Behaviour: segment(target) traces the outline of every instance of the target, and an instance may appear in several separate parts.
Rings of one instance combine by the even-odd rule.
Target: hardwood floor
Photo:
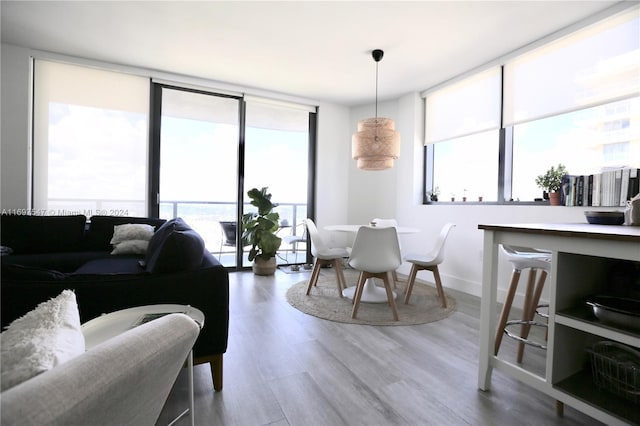
[[[600,423],[566,406],[564,417],[556,417],[554,400],[495,371],[490,393],[477,390],[479,298],[447,290],[458,300],[457,312],[443,320],[425,325],[378,327],[336,323],[306,315],[294,309],[286,302],[285,293],[290,286],[309,277],[309,272],[289,274],[277,270],[274,277],[257,277],[250,272],[230,274],[230,317],[229,346],[224,358],[224,390],[214,393],[208,365],[195,366],[195,425],[512,425],[595,425]],[[527,347],[524,362],[534,369],[544,365],[544,351]],[[172,404],[187,406],[186,383],[181,383],[172,397]],[[515,356],[515,344],[505,338],[500,356]],[[191,422],[187,415],[175,424],[186,425]]]

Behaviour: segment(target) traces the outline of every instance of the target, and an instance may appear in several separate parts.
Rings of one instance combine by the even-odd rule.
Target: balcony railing
[[[160,201],[160,217],[166,219],[181,217],[203,237],[207,249],[219,258],[222,264],[226,266],[235,266],[236,260],[235,256],[236,250],[235,244],[229,243],[229,239],[225,237],[221,222],[236,222],[236,202],[211,201],[207,202],[197,201]],[[303,231],[302,220],[307,217],[307,207],[306,203],[281,202],[275,210],[279,213],[282,226],[278,232],[279,236],[290,235],[300,235]],[[283,242],[278,253],[277,259],[279,264],[306,263],[306,243],[298,244],[295,248]],[[243,211],[248,212],[256,208],[246,202]],[[250,266],[244,254],[243,259],[244,266]]]
[[[207,249],[217,257],[226,266],[236,266],[236,247],[225,242],[224,234],[220,222],[236,222],[236,203],[221,201],[174,201],[169,200],[160,202],[160,217],[166,219],[181,217],[202,236]],[[67,215],[82,214],[89,217],[96,215],[125,216],[146,216],[145,200],[109,199],[48,199],[48,209],[44,210],[42,214],[53,215]],[[302,220],[307,217],[307,203],[281,202],[276,209],[280,216],[282,227],[278,232],[279,236],[290,235],[300,235],[303,231]],[[306,262],[306,243],[298,244],[295,250],[292,246],[283,242],[278,253],[278,264],[301,263]],[[243,211],[248,212],[256,208],[245,202]],[[245,253],[243,265],[249,266]]]

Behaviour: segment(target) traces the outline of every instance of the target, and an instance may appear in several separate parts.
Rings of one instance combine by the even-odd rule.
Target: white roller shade
[[[525,122],[640,95],[640,8],[633,9],[598,23],[518,57],[505,64],[504,89],[504,126]]]
[[[149,78],[44,60],[35,60],[34,70],[33,125],[33,208],[48,210],[50,215],[66,211],[82,211],[86,216],[117,211],[127,212],[131,215],[146,215],[148,144]]]
[[[244,96],[247,106],[246,123],[247,127],[251,127],[276,130],[282,130],[298,132],[308,132],[309,121],[308,117],[310,112],[315,112],[316,108],[310,106],[268,99],[249,96]]]
[[[426,95],[426,134],[425,145],[490,130],[500,128],[501,74],[501,67],[493,67],[464,80],[432,93]]]

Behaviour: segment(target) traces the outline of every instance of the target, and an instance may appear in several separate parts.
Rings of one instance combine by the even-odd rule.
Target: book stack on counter
[[[590,175],[565,175],[562,180],[561,195],[561,205],[568,206],[597,206],[608,207],[626,206],[628,201],[640,192],[640,169],[636,168],[621,168]]]

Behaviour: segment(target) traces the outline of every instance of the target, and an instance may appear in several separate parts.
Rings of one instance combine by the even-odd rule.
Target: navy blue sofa
[[[229,306],[228,272],[205,248],[201,237],[180,218],[166,221],[162,219],[114,216],[92,216],[88,221],[84,215],[53,216],[1,215],[0,220],[1,229],[0,238],[3,248],[0,290],[0,311],[2,327],[33,309],[40,303],[56,296],[67,288],[75,291],[82,323],[105,313],[136,306],[155,304],[187,304],[199,309],[205,314],[205,324],[194,346],[194,363],[210,363],[215,390],[222,390],[222,360],[227,348],[228,336]],[[112,255],[110,243],[116,224],[149,224],[156,229],[145,254]]]

